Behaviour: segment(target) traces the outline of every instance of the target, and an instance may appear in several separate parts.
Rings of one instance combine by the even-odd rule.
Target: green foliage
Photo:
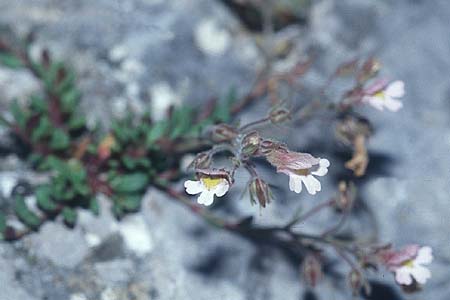
[[[68,135],[62,129],[58,128],[53,131],[50,143],[50,147],[55,150],[63,150],[67,148],[70,144],[70,139]]]
[[[23,67],[23,64],[20,58],[19,58],[13,54],[8,53],[0,52],[0,65],[3,65],[10,68],[15,69],[22,67]]]
[[[5,215],[1,212],[0,213],[0,240],[3,240],[4,238],[4,234],[6,230],[7,226],[6,223],[6,219]]]
[[[29,208],[22,196],[14,199],[14,211],[18,219],[35,231],[44,221],[60,215],[68,226],[75,226],[77,219],[77,210],[81,208],[88,209],[97,216],[100,212],[99,202],[94,196],[98,193],[106,193],[113,203],[112,210],[117,218],[140,209],[143,194],[159,174],[166,171],[176,171],[179,167],[179,154],[174,154],[174,145],[199,140],[209,125],[230,121],[232,117],[231,108],[237,98],[234,89],[227,96],[205,108],[195,108],[188,106],[171,107],[165,119],[157,121],[152,120],[150,110],[138,117],[130,113],[123,119],[113,120],[107,138],[100,136],[97,130],[88,130],[85,116],[77,112],[82,95],[76,84],[76,74],[62,62],[54,61],[50,58],[42,62],[29,59],[22,61],[14,53],[0,52],[0,63],[13,68],[26,67],[42,81],[44,88],[41,92],[30,96],[29,101],[20,105],[16,100],[12,103],[10,110],[14,120],[12,125],[15,133],[31,149],[26,160],[39,171],[48,172],[51,176],[48,183],[35,187],[35,193],[39,215]],[[5,216],[0,213],[0,239],[6,229]],[[9,122],[5,122],[5,126],[10,126]]]
[[[15,198],[14,205],[14,210],[18,218],[26,225],[30,228],[35,230],[36,229],[40,226],[41,222],[40,218],[33,212],[29,209],[25,202],[24,198],[22,196],[18,196]]]
[[[65,223],[69,226],[71,227],[75,226],[77,219],[77,213],[75,209],[67,207],[65,207],[62,211],[62,215]]]
[[[38,206],[43,210],[49,212],[53,212],[57,211],[58,207],[58,206],[52,199],[52,189],[50,185],[42,185],[37,188],[35,192],[36,197]]]
[[[149,183],[149,179],[147,175],[143,173],[134,173],[134,174],[118,176],[114,177],[110,182],[110,184],[113,190],[118,193],[136,193],[145,190]]]

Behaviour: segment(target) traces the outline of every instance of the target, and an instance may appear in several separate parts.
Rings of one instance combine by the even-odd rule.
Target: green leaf
[[[89,202],[89,208],[94,215],[98,216],[100,212],[99,204],[97,199],[95,198],[91,198]]]
[[[62,215],[65,223],[69,226],[72,227],[76,224],[77,218],[77,213],[75,209],[67,207],[65,207],[62,211]]]
[[[47,89],[49,90],[53,90],[59,71],[64,68],[64,65],[60,62],[55,63],[51,64],[50,68],[44,73],[44,77],[43,78]]]
[[[85,184],[77,183],[78,184],[74,184],[75,191],[80,195],[85,197],[90,195],[91,191],[89,187]]]
[[[152,147],[155,142],[156,141],[165,135],[169,126],[169,125],[168,121],[164,120],[158,122],[154,124],[150,131],[148,133],[146,139],[146,143],[147,147]]]
[[[137,192],[142,191],[147,187],[149,179],[147,175],[143,173],[133,173],[135,174],[118,176],[111,180],[110,184],[113,190],[119,193],[133,193]]]
[[[35,142],[45,137],[49,137],[51,133],[53,128],[50,121],[48,117],[44,116],[40,118],[38,125],[32,132],[31,137],[33,142]]]
[[[86,125],[86,118],[82,116],[73,116],[69,121],[68,125],[70,130],[77,130],[85,127]]]
[[[21,59],[14,55],[9,53],[0,53],[0,64],[10,68],[16,69],[24,66],[22,62]]]
[[[78,184],[85,183],[85,182],[87,178],[87,173],[80,161],[73,159],[72,160],[71,159],[67,165],[67,166],[69,170],[68,174],[64,174],[74,185]]]
[[[231,110],[232,104],[236,102],[237,97],[237,93],[235,88],[231,88],[226,97],[221,99],[216,105],[216,107],[213,113],[213,117],[215,121],[227,123],[231,120]]]
[[[4,238],[4,234],[6,230],[7,225],[6,224],[6,219],[5,215],[1,212],[0,213],[0,240],[2,240]]]
[[[123,196],[119,196],[117,200],[119,204],[123,209],[125,211],[129,212],[133,212],[139,210],[142,200],[142,195],[121,195]]]
[[[72,88],[74,88],[73,87],[75,80],[75,76],[76,78],[74,71],[65,67],[65,73],[66,71],[65,77],[61,83],[60,83],[56,89],[56,93],[59,94],[66,92]]]
[[[33,111],[38,111],[36,112],[42,113],[46,112],[48,108],[47,102],[42,98],[37,96],[31,96],[30,106]]]
[[[113,205],[112,210],[113,213],[116,218],[119,219],[124,215],[124,212],[122,208],[119,204],[117,204],[117,203]]]
[[[42,165],[39,166],[41,170],[46,171],[47,171],[51,170],[56,171],[60,174],[64,174],[66,172],[67,168],[66,164],[61,160],[55,156],[51,155],[48,156],[44,158],[46,159],[40,164]]]
[[[23,129],[26,127],[27,121],[29,118],[29,114],[24,108],[20,107],[20,106],[17,100],[14,100],[11,105],[10,110],[16,122],[19,126],[19,127]]]
[[[192,123],[192,112],[191,108],[187,107],[183,107],[176,109],[173,114],[171,119],[172,123],[171,126],[170,139],[174,139],[180,136],[188,130]]]
[[[36,189],[35,193],[37,201],[38,206],[43,210],[46,211],[53,212],[57,210],[57,205],[51,198],[51,194],[52,190],[50,186],[51,185],[41,185]]]
[[[125,155],[126,156],[122,157],[122,162],[127,169],[131,170],[135,168],[137,164],[137,160],[129,156]]]
[[[81,94],[78,90],[74,88],[65,92],[61,97],[61,101],[62,111],[66,113],[70,113],[74,111],[76,108],[78,104]]]
[[[32,229],[36,229],[40,226],[41,222],[41,221],[37,215],[30,210],[27,206],[23,197],[19,196],[15,198],[14,205],[14,210],[19,219],[26,225]]]
[[[70,139],[68,135],[60,128],[58,128],[54,130],[50,143],[50,147],[55,150],[63,150],[69,147],[70,143]]]

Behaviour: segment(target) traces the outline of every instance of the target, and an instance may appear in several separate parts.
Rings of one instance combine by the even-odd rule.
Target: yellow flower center
[[[204,186],[209,190],[210,190],[216,187],[220,184],[223,179],[222,178],[218,178],[204,177],[205,178],[201,178],[201,180]]]
[[[405,266],[411,268],[415,267],[414,266],[414,260],[409,260],[405,262],[404,261],[403,266]]]
[[[382,89],[382,91],[380,91],[374,94],[374,97],[379,98],[383,100],[385,99],[385,93]]]
[[[307,176],[308,175],[310,170],[308,169],[297,169],[299,170],[294,170],[294,173],[298,175],[305,176]]]

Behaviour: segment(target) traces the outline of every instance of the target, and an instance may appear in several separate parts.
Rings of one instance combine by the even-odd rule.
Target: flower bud
[[[310,287],[315,287],[322,278],[323,276],[322,269],[322,265],[316,254],[311,254],[307,256],[306,256],[303,262],[302,269],[303,276],[308,285],[312,286]]]
[[[261,139],[258,133],[259,132],[253,131],[244,136],[242,140],[242,145],[241,152],[247,156],[251,156],[255,154],[259,149],[260,143],[261,143]]]
[[[355,186],[352,182],[348,183],[344,181],[340,181],[338,189],[339,189],[339,194],[337,198],[336,205],[340,210],[345,211],[349,210],[353,205],[355,198],[356,194],[356,190]]]
[[[286,108],[280,107],[271,111],[269,115],[270,121],[274,124],[282,123],[283,122],[289,119],[290,119],[290,113]]]
[[[285,149],[287,152],[287,148],[284,145],[279,142],[271,140],[262,140],[260,144],[260,151],[262,155],[266,155],[273,151],[280,149]]]
[[[259,178],[255,178],[251,183],[249,188],[250,192],[250,196],[252,204],[256,204],[257,200],[261,207],[265,208],[268,203],[270,203],[270,202],[272,198],[272,194],[269,187],[263,180]]]
[[[361,274],[361,273],[356,270],[352,270],[348,275],[348,281],[349,285],[351,288],[354,296],[358,295],[360,292],[363,285],[363,280]]]
[[[381,68],[381,64],[380,61],[375,58],[369,58],[364,64],[357,77],[357,79],[359,83],[363,83],[367,81],[377,75]]]
[[[212,130],[211,137],[214,142],[224,142],[232,140],[237,137],[238,133],[236,129],[236,128],[226,124],[219,124],[215,126],[214,126]]]
[[[202,153],[198,153],[194,159],[188,166],[188,168],[194,167],[192,168],[196,169],[207,169],[210,167],[211,163],[211,157],[209,153],[207,152],[200,152]]]

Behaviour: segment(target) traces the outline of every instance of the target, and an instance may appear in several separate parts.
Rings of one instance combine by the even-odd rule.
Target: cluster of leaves
[[[14,198],[14,211],[18,219],[28,227],[25,231],[19,231],[7,225],[6,216],[0,211],[0,238],[15,240],[31,230],[37,230],[44,221],[56,218],[59,214],[68,226],[75,226],[78,208],[90,209],[94,214],[99,214],[99,205],[96,198],[96,193],[104,193],[113,201],[112,209],[117,218],[121,218],[124,214],[139,210],[143,193],[155,178],[176,179],[180,174],[179,165],[180,157],[190,151],[195,152],[205,145],[204,135],[206,127],[212,124],[229,121],[235,97],[234,92],[220,101],[212,101],[204,110],[196,110],[187,106],[170,108],[165,119],[158,121],[152,120],[150,111],[139,117],[130,113],[124,118],[113,121],[109,132],[102,134],[96,129],[88,129],[84,115],[79,112],[81,93],[77,87],[75,73],[62,62],[53,62],[47,50],[43,50],[40,59],[34,61],[28,54],[27,45],[22,48],[12,47],[0,39],[0,65],[11,68],[26,68],[42,82],[42,91],[31,96],[26,103],[13,102],[10,108],[10,119],[2,116],[3,122],[17,139],[27,150],[25,156],[36,171],[48,172],[50,178],[48,183],[35,187],[35,195],[39,212],[30,207],[21,195]]]

